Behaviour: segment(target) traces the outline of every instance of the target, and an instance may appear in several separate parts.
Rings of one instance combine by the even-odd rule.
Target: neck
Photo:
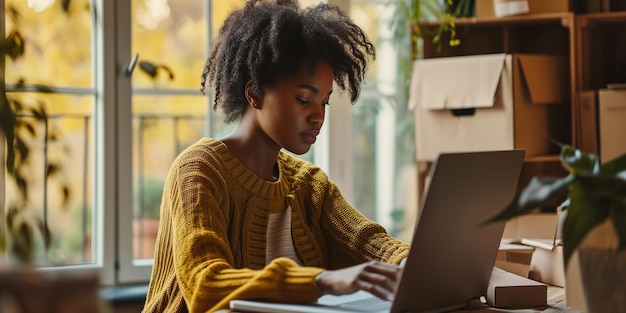
[[[280,151],[280,147],[265,135],[258,135],[264,133],[259,131],[255,131],[248,125],[241,120],[235,130],[227,136],[221,139],[228,148],[231,154],[233,154],[242,164],[261,178],[270,181],[275,181],[278,177],[278,173],[275,169],[275,165]]]

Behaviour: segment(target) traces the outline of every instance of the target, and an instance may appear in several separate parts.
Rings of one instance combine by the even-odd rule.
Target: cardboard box
[[[566,143],[569,136],[569,120],[564,118],[569,112],[569,75],[567,59],[559,56],[536,54],[491,54],[457,57],[448,57],[416,60],[414,64],[409,103],[415,114],[417,154],[418,161],[433,161],[439,153],[490,150],[525,149],[528,156],[558,153],[558,147],[550,142],[550,137]]]
[[[506,243],[501,243],[498,252],[495,263],[496,267],[508,272],[524,277],[528,277],[529,273],[530,265],[534,248],[526,245]]]
[[[476,17],[481,18],[487,18],[500,17],[523,14],[555,13],[573,11],[569,0],[527,0],[523,1],[519,0],[476,0],[475,7]]]
[[[501,17],[520,14],[524,14],[529,12],[529,4],[527,0],[476,0],[475,7],[476,17]]]
[[[493,307],[502,308],[518,308],[543,307],[547,307],[547,285],[533,280],[510,273],[496,267],[493,271],[488,287],[486,299],[488,304]]]
[[[565,275],[563,257],[563,250],[561,245],[552,245],[554,239],[532,239],[524,238],[521,243],[535,247],[530,264],[528,278],[554,286],[565,287]]]
[[[599,124],[600,152],[600,158],[603,163],[623,154],[626,153],[626,126],[626,90],[622,89],[603,89],[599,91]]]
[[[564,215],[555,213],[533,213],[520,216],[507,222],[503,236],[503,241],[508,242],[512,242],[527,246],[533,250],[529,263],[528,274],[528,278],[542,282],[551,285],[564,287],[565,283],[563,263],[562,246],[558,245],[561,239],[559,219],[564,218]]]

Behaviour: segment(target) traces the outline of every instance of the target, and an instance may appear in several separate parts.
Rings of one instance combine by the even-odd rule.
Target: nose
[[[325,114],[326,105],[322,104],[318,105],[313,105],[309,117],[309,122],[313,124],[322,124],[324,120]]]

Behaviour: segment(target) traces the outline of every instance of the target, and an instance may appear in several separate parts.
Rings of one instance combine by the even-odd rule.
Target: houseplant
[[[570,172],[568,176],[562,178],[546,177],[534,177],[531,181],[512,201],[506,208],[487,222],[507,220],[530,212],[560,196],[567,195],[567,200],[561,205],[566,215],[562,225],[563,259],[565,266],[569,265],[571,257],[578,251],[583,288],[586,296],[588,312],[624,312],[626,308],[626,282],[623,278],[623,274],[626,270],[626,209],[626,153],[602,164],[596,155],[585,153],[568,145],[561,145],[560,158],[563,166]]]
[[[422,36],[431,40],[440,50],[444,38],[444,34],[449,33],[448,44],[451,46],[458,46],[462,41],[457,37],[455,19],[458,17],[469,17],[473,15],[474,1],[470,0],[392,0],[388,3],[393,5],[394,11],[389,21],[396,40],[401,41],[405,38],[410,38],[411,51],[418,52],[418,38]],[[435,27],[425,27],[423,22],[433,22],[437,22]],[[417,57],[413,54],[412,59]]]

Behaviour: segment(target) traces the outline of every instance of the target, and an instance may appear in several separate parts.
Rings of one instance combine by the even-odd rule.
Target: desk
[[[565,308],[565,295],[564,288],[560,287],[552,286],[548,286],[547,297],[548,308],[516,309],[506,309],[494,308],[486,306],[486,305],[482,308],[477,309],[473,310],[457,310],[452,313],[471,312],[481,313],[486,312],[496,312],[519,313],[539,313],[537,312],[546,313],[580,313],[582,312],[570,309]]]
[[[516,309],[505,309],[493,308],[486,305],[483,307],[476,309],[472,309],[456,310],[449,313],[465,313],[469,312],[480,313],[507,312],[505,313],[582,313],[578,311],[565,308],[564,300],[565,296],[564,288],[552,286],[548,286],[547,297],[548,308]],[[221,310],[216,313],[244,313],[242,312],[237,312],[229,310]]]

